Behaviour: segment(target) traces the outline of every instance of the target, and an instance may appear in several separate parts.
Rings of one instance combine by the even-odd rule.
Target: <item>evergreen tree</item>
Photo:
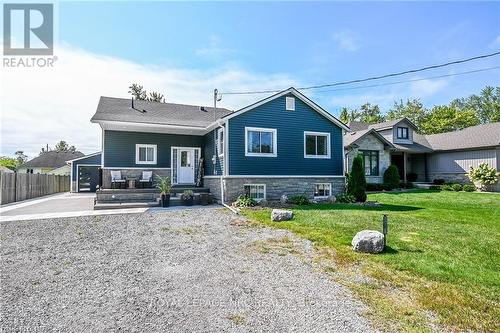
[[[351,172],[349,175],[348,181],[347,192],[355,197],[357,202],[365,202],[367,197],[366,192],[366,179],[364,171],[363,160],[362,154],[354,158],[352,167]]]

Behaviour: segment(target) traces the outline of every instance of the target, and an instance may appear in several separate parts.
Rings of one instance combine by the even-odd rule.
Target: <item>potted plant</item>
[[[170,198],[171,184],[170,178],[167,176],[161,177],[163,176],[156,175],[156,187],[160,190],[161,198],[161,206],[164,207],[168,207],[170,202]]]
[[[181,197],[184,204],[184,205],[188,206],[192,206],[193,204],[193,202],[194,194],[192,190],[185,190],[182,195]]]

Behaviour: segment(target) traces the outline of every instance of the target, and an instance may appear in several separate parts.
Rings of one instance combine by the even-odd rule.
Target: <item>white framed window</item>
[[[156,164],[157,162],[157,145],[149,144],[136,144],[136,164]]]
[[[219,128],[217,131],[217,149],[219,157],[224,155],[224,130],[223,128]]]
[[[272,157],[277,157],[277,130],[275,129],[263,128],[245,127],[245,156]]]
[[[304,158],[330,158],[330,133],[318,132],[304,132]]]
[[[316,183],[315,186],[314,197],[317,198],[326,198],[331,196],[331,183]]]
[[[295,98],[293,97],[286,97],[286,110],[289,111],[294,111],[295,109]]]
[[[266,200],[266,185],[264,184],[245,184],[244,187],[245,194],[256,201]]]

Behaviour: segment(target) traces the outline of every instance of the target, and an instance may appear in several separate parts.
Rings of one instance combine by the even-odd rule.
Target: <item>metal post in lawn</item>
[[[384,243],[384,249],[385,249],[387,241],[388,227],[388,218],[386,214],[384,214],[383,217],[383,225]]]

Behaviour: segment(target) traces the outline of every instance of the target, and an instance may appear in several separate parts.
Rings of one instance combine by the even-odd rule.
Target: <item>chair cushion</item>
[[[142,180],[149,181],[150,181],[152,177],[152,173],[154,172],[151,171],[143,171],[142,173],[142,177],[141,182]]]
[[[122,176],[121,178],[121,171],[117,170],[113,170],[115,171],[111,171],[111,177],[112,181],[114,181],[121,180]]]

